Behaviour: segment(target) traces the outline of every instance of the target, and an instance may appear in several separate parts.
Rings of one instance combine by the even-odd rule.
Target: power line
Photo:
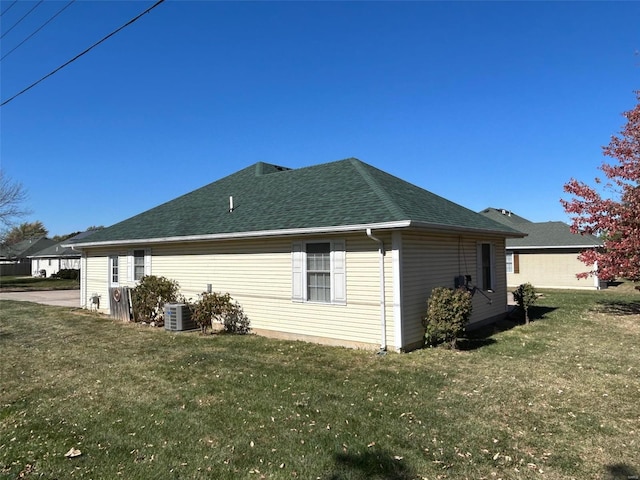
[[[22,90],[0,104],[1,107],[7,104],[17,97],[21,95],[37,85],[47,78],[53,75],[76,60],[81,57],[100,44],[126,27],[130,25],[165,1],[166,0],[158,0],[156,3],[129,21],[83,51],[71,59],[55,69],[46,75]]]
[[[16,4],[18,0],[14,0],[5,10],[0,13],[0,17],[4,15],[10,8]]]
[[[0,61],[7,57],[10,54],[22,45],[37,33],[44,27],[61,13],[69,6],[77,0],[70,0],[66,5],[51,17],[43,24],[39,27],[21,42],[8,52],[0,58]]]
[[[41,4],[45,0],[41,0],[33,7],[15,23],[7,30],[0,36],[0,39],[4,38],[9,32],[23,20]]]

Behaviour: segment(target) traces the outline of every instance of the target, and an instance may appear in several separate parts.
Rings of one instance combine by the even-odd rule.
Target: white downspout
[[[380,285],[381,331],[381,344],[380,351],[386,351],[387,347],[386,338],[386,318],[385,285],[384,260],[385,251],[384,250],[384,242],[372,234],[371,228],[366,228],[366,235],[372,240],[379,244],[379,265]]]

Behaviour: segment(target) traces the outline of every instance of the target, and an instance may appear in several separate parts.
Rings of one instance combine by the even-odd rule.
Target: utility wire
[[[123,25],[115,30],[74,57],[35,82],[1,103],[0,106],[1,107],[7,104],[17,97],[28,91],[47,78],[53,75],[79,58],[84,55],[97,46],[123,29],[130,25],[165,1],[166,0],[158,0],[156,3]]]
[[[10,8],[16,4],[18,0],[14,0],[5,10],[0,13],[0,17],[4,15]]]
[[[8,52],[1,57],[0,61],[7,57],[10,54],[22,45],[37,33],[44,27],[61,13],[69,6],[77,0],[70,0],[66,5],[51,17],[43,24],[33,32],[21,42]]]
[[[7,30],[0,36],[0,39],[4,38],[9,32],[23,20],[41,4],[45,0],[41,0],[33,7],[15,23]]]

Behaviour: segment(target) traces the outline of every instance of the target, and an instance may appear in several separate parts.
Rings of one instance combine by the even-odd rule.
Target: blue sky
[[[25,221],[41,220],[53,235],[82,230],[91,225],[110,225],[260,161],[296,168],[354,157],[471,209],[506,208],[533,221],[569,220],[559,203],[564,183],[573,177],[591,182],[603,160],[601,148],[625,124],[621,113],[635,106],[634,90],[640,89],[640,2],[225,2],[168,0],[84,56],[0,109],[2,170],[28,190],[31,214]],[[154,1],[77,1],[0,63],[2,101],[34,82],[152,5]],[[3,56],[67,3],[46,0],[2,39]],[[3,34],[38,2],[21,0],[5,12],[14,0],[0,1]]]

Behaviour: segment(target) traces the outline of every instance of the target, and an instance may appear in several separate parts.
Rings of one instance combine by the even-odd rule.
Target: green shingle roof
[[[344,160],[296,169],[290,169],[260,162],[210,184],[95,233],[84,243],[93,244],[200,237],[261,232],[270,232],[369,225],[409,221],[414,225],[499,232],[507,236],[519,235],[515,230],[382,171],[357,159],[352,158]],[[233,196],[234,210],[229,212],[229,196]]]
[[[0,247],[0,258],[14,259],[25,258],[43,249],[55,244],[56,243],[52,240],[43,236],[25,239],[13,245]]]
[[[29,258],[56,258],[61,257],[79,258],[82,253],[78,250],[74,250],[68,245],[85,239],[94,233],[93,229],[88,231],[82,232],[70,238],[52,245],[29,255]]]
[[[496,221],[526,233],[528,237],[522,238],[508,238],[506,244],[507,248],[527,247],[540,248],[570,248],[591,247],[603,244],[598,238],[592,235],[571,234],[570,227],[566,223],[557,221],[543,222],[532,222],[516,215],[505,209],[488,208],[480,212],[483,215]]]

